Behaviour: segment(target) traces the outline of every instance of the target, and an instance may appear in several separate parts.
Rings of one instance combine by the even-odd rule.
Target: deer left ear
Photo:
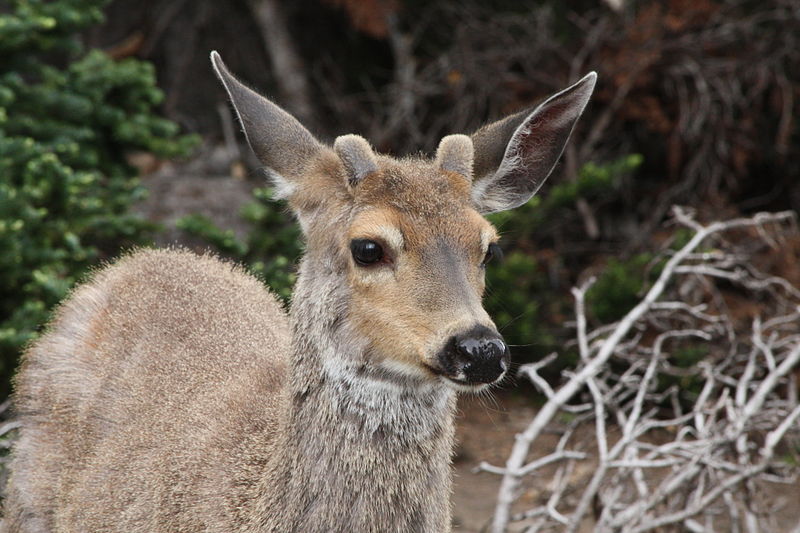
[[[324,147],[316,138],[291,115],[269,100],[250,89],[235,78],[226,67],[218,53],[214,50],[211,54],[212,66],[228,93],[242,125],[249,144],[262,163],[272,172],[272,179],[280,195],[287,198],[303,178],[307,164],[323,151]]]
[[[586,106],[593,91],[597,75],[592,72],[570,87],[552,96],[532,111],[524,111],[483,127],[471,135],[475,151],[473,193],[473,200],[479,212],[485,214],[509,209],[522,205],[530,199],[550,174],[564,149],[576,123]]]

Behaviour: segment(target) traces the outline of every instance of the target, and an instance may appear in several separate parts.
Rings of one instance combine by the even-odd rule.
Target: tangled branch
[[[762,531],[774,527],[775,508],[786,503],[757,497],[762,483],[795,483],[800,470],[779,456],[786,453],[788,441],[800,437],[800,415],[794,371],[800,366],[800,292],[782,277],[764,275],[750,261],[753,241],[772,248],[794,228],[794,213],[782,212],[701,225],[685,209],[673,208],[674,221],[694,232],[692,238],[665,261],[659,275],[640,302],[618,322],[589,330],[584,301],[593,279],[575,289],[577,344],[581,362],[558,389],[553,389],[537,374],[552,358],[519,369],[547,396],[547,401],[517,440],[504,468],[483,464],[480,468],[503,476],[491,531],[502,533],[511,522],[522,522],[529,532],[552,530],[573,532],[589,523],[598,531],[642,532],[672,526],[692,531],[749,530],[749,525],[758,524]],[[555,471],[538,507],[515,513],[511,510],[525,481],[555,465]],[[557,417],[568,419],[557,428],[562,435],[555,451],[531,460],[531,448],[545,429],[552,429]],[[726,304],[726,291],[743,291],[759,310],[752,318],[735,317]],[[689,364],[677,357],[682,351],[702,354]],[[737,246],[726,240],[725,235],[743,231],[751,238],[735,239]],[[583,480],[575,477],[580,464],[593,466]]]

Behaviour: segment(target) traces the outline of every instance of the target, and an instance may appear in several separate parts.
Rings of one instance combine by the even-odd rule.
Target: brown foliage
[[[351,23],[354,28],[371,36],[377,38],[386,38],[388,34],[388,30],[387,17],[396,13],[399,7],[397,0],[322,0],[327,3],[345,10]]]

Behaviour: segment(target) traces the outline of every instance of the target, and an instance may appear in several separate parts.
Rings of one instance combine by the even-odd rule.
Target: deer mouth
[[[466,374],[462,371],[455,373],[451,373],[440,367],[426,364],[425,366],[430,372],[438,377],[445,384],[459,391],[466,392],[476,392],[488,387],[501,381],[506,376],[508,364],[504,359],[501,363],[502,371],[497,376],[492,379],[481,380],[469,379]]]

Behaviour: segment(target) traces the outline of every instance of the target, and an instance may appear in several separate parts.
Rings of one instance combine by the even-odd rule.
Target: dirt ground
[[[220,227],[233,230],[240,238],[246,235],[248,227],[239,215],[240,209],[251,200],[251,192],[258,184],[253,180],[240,179],[216,175],[204,175],[200,169],[193,174],[191,164],[187,167],[176,168],[166,162],[156,171],[143,177],[142,181],[149,193],[147,199],[135,208],[137,212],[149,220],[161,224],[164,230],[157,236],[156,245],[163,246],[173,244],[202,247],[202,243],[193,240],[175,227],[175,223],[179,218],[191,214],[202,214],[214,221]],[[142,166],[147,167],[146,162],[138,162]]]
[[[483,461],[502,468],[511,450],[517,433],[523,431],[536,412],[531,402],[509,393],[504,393],[490,398],[465,396],[460,399],[457,421],[457,444],[454,460],[453,518],[455,531],[467,533],[478,533],[484,531],[491,519],[501,478],[497,475],[485,472],[476,473],[475,468]]]

